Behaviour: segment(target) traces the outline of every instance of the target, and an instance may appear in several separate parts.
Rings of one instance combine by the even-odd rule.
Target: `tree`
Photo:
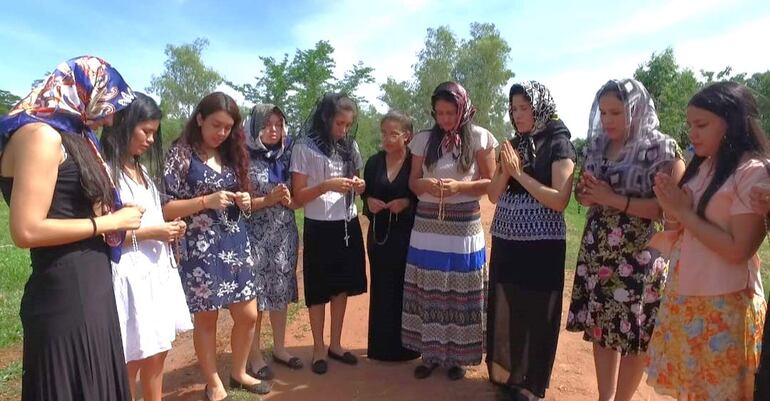
[[[198,38],[191,44],[184,44],[180,46],[167,45],[165,51],[167,58],[163,74],[159,76],[152,76],[151,84],[146,90],[161,97],[161,107],[166,115],[172,118],[179,118],[183,119],[189,117],[195,106],[202,97],[212,92],[223,80],[217,72],[203,64],[201,57],[203,50],[210,44],[206,38]]]
[[[412,116],[416,115],[418,108],[415,102],[414,90],[409,81],[398,81],[389,76],[385,83],[380,86],[381,94],[378,98],[387,105],[388,105],[389,109],[397,110]]]
[[[692,70],[686,68],[682,69],[677,65],[672,48],[667,48],[663,53],[657,54],[653,53],[649,61],[639,66],[634,74],[635,78],[644,84],[654,100],[660,123],[661,131],[675,138],[683,149],[689,143],[688,130],[686,123],[686,108],[690,98],[699,90],[701,86]]]
[[[506,84],[515,75],[506,66],[511,48],[501,36],[493,24],[472,23],[471,28],[471,38],[462,43],[455,69],[455,78],[464,85],[469,92],[472,100],[478,111],[475,116],[476,123],[491,130],[495,134],[499,136],[508,130],[504,122],[504,117],[507,113],[508,107],[507,97],[503,89]]]
[[[770,133],[770,70],[752,75],[744,82],[753,92],[757,100],[760,116],[765,133]]]
[[[259,57],[264,66],[264,74],[257,77],[256,84],[248,84],[238,85],[228,81],[229,85],[243,94],[246,100],[254,103],[273,104],[285,109],[288,104],[289,93],[292,88],[292,83],[289,76],[291,66],[288,58],[288,54],[284,54],[283,60],[277,61],[272,57]]]
[[[433,125],[430,100],[433,91],[440,83],[451,80],[457,81],[467,89],[473,103],[477,107],[476,123],[492,130],[494,134],[501,136],[506,131],[504,119],[508,106],[503,87],[515,75],[506,66],[509,58],[510,48],[493,24],[472,23],[470,27],[470,39],[459,41],[446,25],[428,30],[424,47],[418,54],[418,60],[414,67],[414,81],[397,81],[390,78],[380,87],[382,92],[380,99],[390,107],[406,112],[414,117],[416,127],[423,128]]]
[[[287,113],[287,124],[292,132],[299,130],[319,99],[327,92],[338,91],[346,93],[365,107],[365,101],[355,94],[361,85],[374,82],[372,75],[373,69],[358,62],[339,79],[333,75],[336,64],[333,57],[334,49],[328,41],[318,41],[313,48],[302,50],[298,48],[290,61],[287,54],[279,63],[271,57],[260,57],[264,67],[262,72],[255,77],[257,83],[240,85],[228,82],[229,85],[243,94],[246,100],[255,103],[270,103],[280,106]]]
[[[21,99],[21,98],[15,95],[8,91],[0,90],[0,115],[4,115],[8,113]]]

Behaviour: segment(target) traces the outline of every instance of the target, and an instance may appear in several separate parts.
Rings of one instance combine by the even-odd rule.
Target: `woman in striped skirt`
[[[402,328],[402,340],[404,347],[421,353],[422,363],[414,372],[416,378],[426,378],[439,366],[447,368],[450,380],[457,380],[465,376],[463,366],[480,364],[483,351],[484,291],[486,257],[484,233],[480,220],[479,198],[485,193],[495,168],[494,150],[498,143],[488,130],[471,124],[475,111],[465,89],[455,82],[444,82],[436,88],[431,99],[435,124],[431,129],[418,133],[410,144],[412,155],[412,169],[410,175],[410,187],[419,200],[408,252],[405,277]]]

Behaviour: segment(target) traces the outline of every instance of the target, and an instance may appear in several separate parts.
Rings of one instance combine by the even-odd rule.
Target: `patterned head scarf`
[[[284,183],[288,181],[288,164],[281,162],[281,158],[290,146],[291,140],[288,136],[285,113],[277,106],[270,104],[258,104],[253,107],[251,112],[244,125],[246,136],[246,143],[253,157],[261,157],[268,161],[270,165],[268,172],[268,180],[272,183]],[[261,139],[261,133],[270,116],[275,113],[280,115],[283,121],[283,136],[280,142],[274,146],[269,147],[264,144]]]
[[[523,167],[534,165],[536,152],[534,137],[542,132],[550,121],[559,119],[556,112],[556,105],[550,91],[543,85],[536,81],[524,81],[526,82],[517,83],[512,86],[509,93],[509,115],[515,133],[520,139],[517,146],[517,150],[523,161]],[[515,124],[512,108],[510,108],[510,104],[514,94],[523,90],[533,111],[534,123],[533,129],[529,133],[520,132]]]
[[[63,133],[80,134],[88,139],[96,157],[101,161],[106,172],[107,168],[98,150],[99,142],[92,129],[87,126],[85,122],[103,119],[127,107],[136,97],[117,70],[104,60],[91,56],[82,56],[61,63],[41,85],[34,89],[11,110],[8,115],[0,118],[0,152],[12,134],[24,125],[37,122],[43,122]],[[119,261],[124,234],[112,234],[104,236],[110,248],[112,261]],[[117,189],[113,187],[115,204],[106,211],[119,210],[122,206]]]
[[[599,178],[606,181],[621,195],[651,197],[655,173],[671,166],[678,156],[678,147],[675,140],[659,131],[659,122],[651,96],[640,82],[633,79],[610,80],[596,95],[590,115],[585,154],[584,168]],[[605,150],[610,140],[603,129],[600,117],[599,102],[601,96],[606,92],[608,87],[619,94],[624,104],[627,134],[624,146],[617,161],[609,163],[605,156]]]
[[[434,90],[431,99],[434,108],[433,113],[435,120],[435,104],[440,94],[447,95],[453,99],[457,107],[456,120],[454,127],[449,131],[445,131],[445,135],[441,143],[441,148],[444,153],[449,153],[453,155],[454,159],[458,159],[460,156],[462,145],[461,129],[471,122],[477,110],[473,106],[465,88],[458,83],[449,81],[441,84]]]
[[[81,56],[60,64],[46,80],[23,99],[4,117],[0,121],[0,151],[4,147],[10,137],[16,130],[24,125],[35,122],[43,122],[62,132],[69,133],[81,133],[98,146],[98,140],[92,130],[87,126],[85,122],[102,119],[128,106],[136,97],[117,70],[104,60],[91,56]]]

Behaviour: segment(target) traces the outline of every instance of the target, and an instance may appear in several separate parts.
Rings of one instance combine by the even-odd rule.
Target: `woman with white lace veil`
[[[643,356],[651,338],[665,278],[667,263],[656,251],[648,248],[648,242],[656,231],[655,222],[662,214],[653,192],[655,173],[667,172],[677,179],[683,175],[684,166],[679,149],[674,139],[658,131],[659,122],[651,96],[640,82],[632,79],[610,80],[597,93],[591,111],[582,174],[576,189],[576,198],[582,205],[590,207],[578,258],[566,330],[584,333],[583,339],[592,342],[600,400],[630,400],[642,378],[644,367]]]

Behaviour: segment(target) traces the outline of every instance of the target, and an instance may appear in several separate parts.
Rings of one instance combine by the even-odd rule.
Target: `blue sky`
[[[98,55],[110,61],[136,90],[145,90],[153,74],[162,73],[165,45],[187,43],[198,37],[208,37],[211,46],[204,52],[204,61],[234,83],[253,82],[261,67],[258,56],[281,57],[283,53],[293,54],[296,48],[309,48],[319,40],[329,40],[336,50],[335,57],[339,74],[359,60],[375,68],[376,85],[364,87],[361,93],[377,105],[378,85],[388,77],[408,79],[428,28],[447,24],[460,38],[468,35],[470,22],[494,22],[512,49],[509,65],[516,75],[513,81],[534,79],[545,83],[553,92],[559,112],[575,136],[584,136],[593,93],[608,79],[630,76],[639,64],[671,45],[680,64],[696,69],[720,70],[729,64],[738,72],[754,72],[770,70],[770,7],[766,0],[742,1],[717,0],[620,2],[615,0],[570,2],[501,0],[476,1],[442,0],[317,1],[179,0],[139,0],[115,2],[76,0],[67,2],[35,0],[24,2],[5,2],[0,18],[0,51],[4,59],[0,66],[0,88],[25,96],[31,83],[63,60],[82,54]]]

